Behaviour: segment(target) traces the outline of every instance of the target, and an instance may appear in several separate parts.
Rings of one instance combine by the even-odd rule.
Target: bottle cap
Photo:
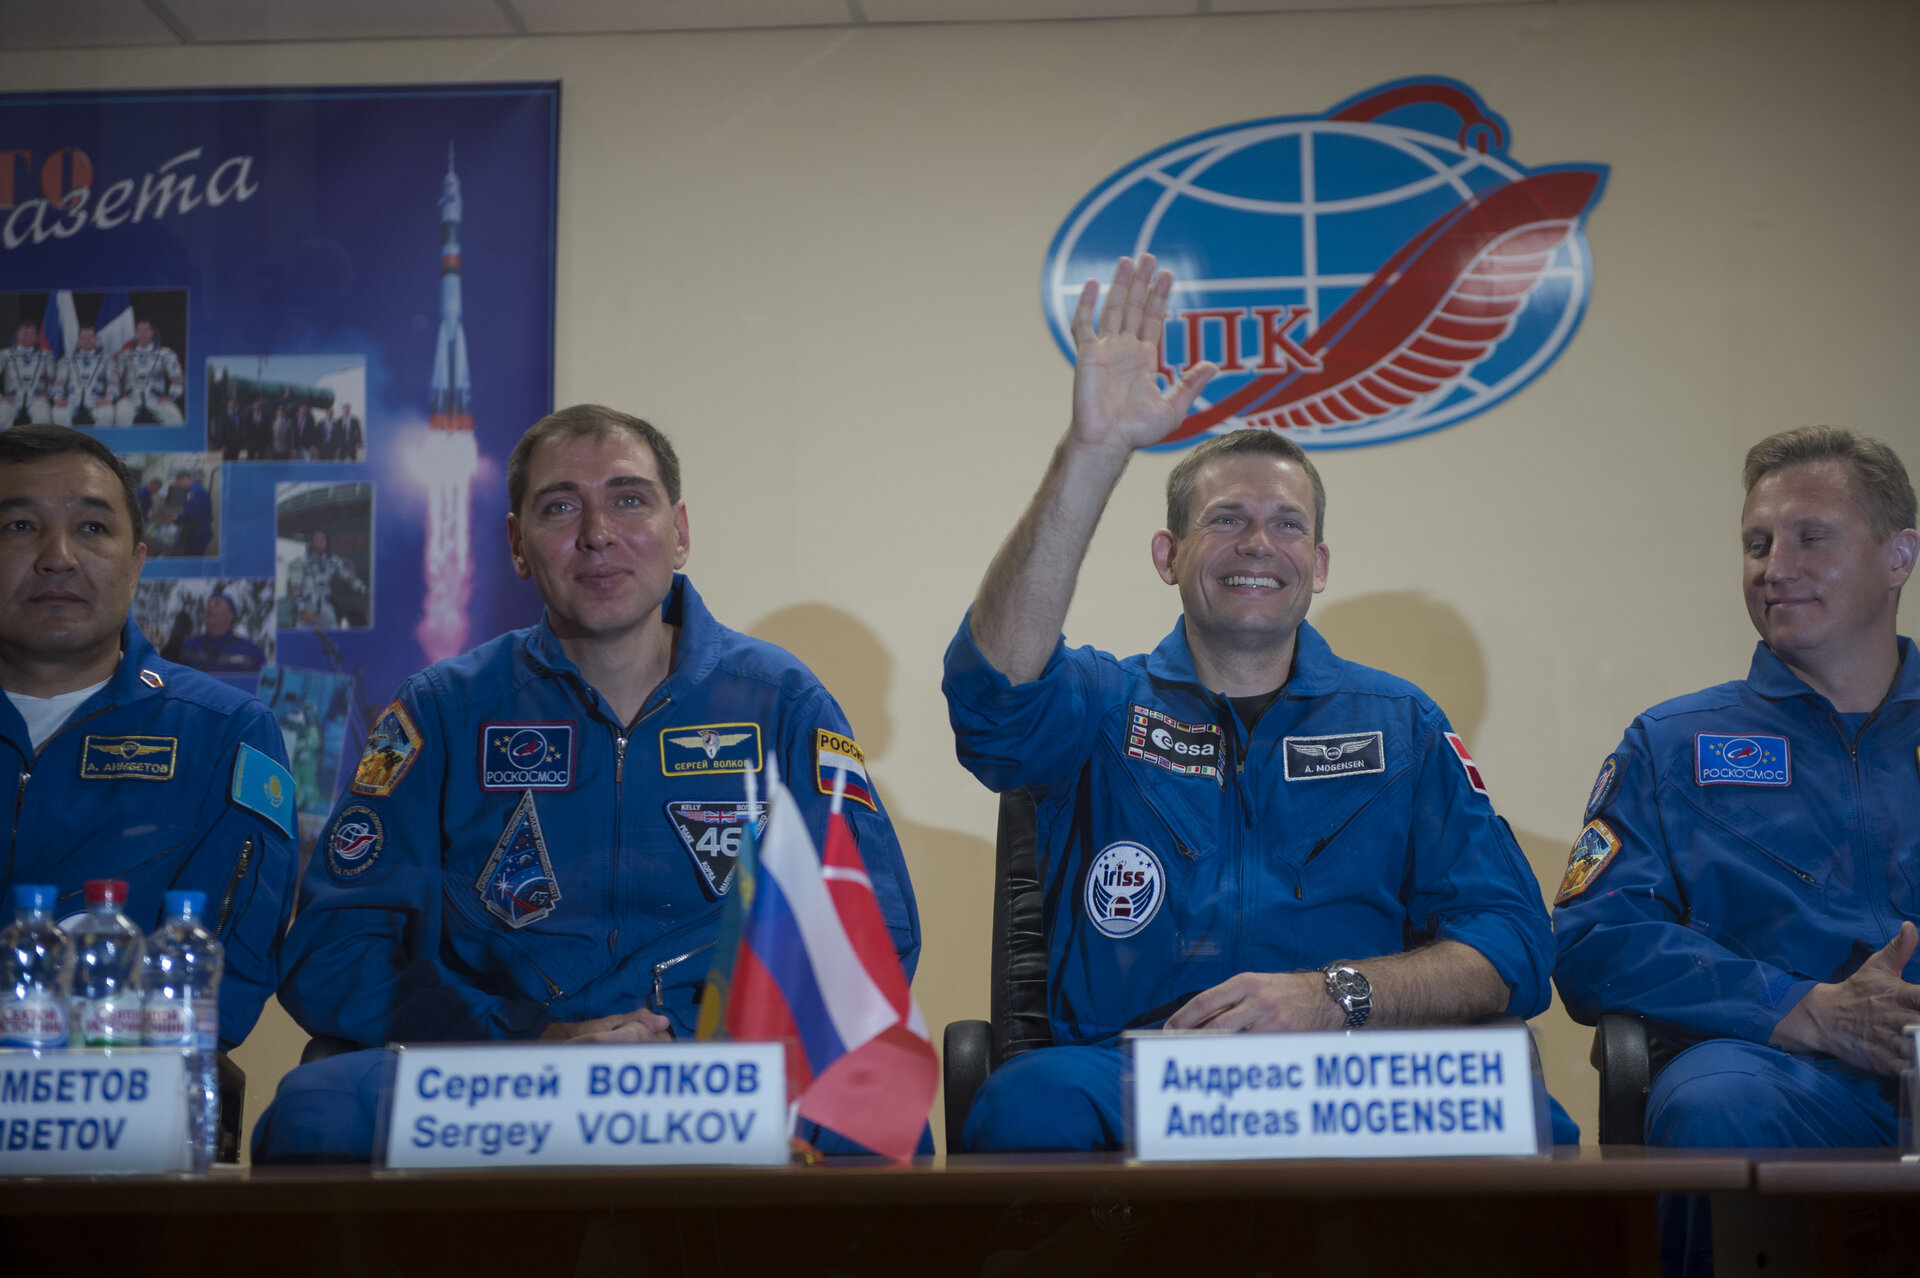
[[[114,879],[87,880],[84,885],[85,900],[89,906],[105,903],[125,904],[129,888],[125,880]]]
[[[164,914],[167,919],[199,919],[205,915],[206,893],[199,891],[178,890],[164,892]]]
[[[53,909],[59,892],[54,885],[18,884],[14,892],[16,909],[37,912],[45,912]]]

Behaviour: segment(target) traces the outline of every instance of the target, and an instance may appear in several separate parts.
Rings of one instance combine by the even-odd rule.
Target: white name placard
[[[1130,1117],[1133,1154],[1142,1161],[1538,1154],[1536,1097],[1527,1032],[1521,1027],[1276,1034],[1202,1034],[1140,1033],[1127,1036],[1132,1058]]]
[[[545,1043],[394,1047],[393,1085],[384,1098],[385,1166],[396,1168],[445,1168],[676,1164],[783,1164],[790,1158],[783,1046],[776,1043],[675,1042],[625,1045]]]
[[[189,1169],[184,1054],[175,1048],[115,1048],[107,1049],[0,1049],[0,1175],[155,1173]]]

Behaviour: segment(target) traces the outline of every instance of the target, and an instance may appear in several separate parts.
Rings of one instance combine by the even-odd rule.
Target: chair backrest
[[[1043,898],[1034,856],[1036,829],[1034,800],[1021,788],[1001,795],[996,843],[996,866],[992,929],[990,1014],[993,1033],[993,1068],[1015,1055],[1032,1048],[1052,1045],[1047,995],[1048,954],[1043,931]]]

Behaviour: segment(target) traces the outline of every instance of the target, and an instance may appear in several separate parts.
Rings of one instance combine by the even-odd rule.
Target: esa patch
[[[1125,752],[1128,757],[1148,763],[1178,775],[1218,778],[1223,757],[1222,734],[1217,724],[1186,724],[1139,703],[1130,703]]]
[[[1484,796],[1488,794],[1482,774],[1466,749],[1463,740],[1456,734],[1450,732],[1443,734],[1447,742],[1460,763],[1473,789]]]
[[[759,724],[748,722],[682,726],[664,729],[660,733],[661,767],[664,776],[679,776],[726,772],[759,772],[763,764]]]
[[[1285,779],[1290,782],[1385,772],[1383,731],[1375,731],[1313,736],[1285,737]]]
[[[839,778],[844,775],[844,796],[877,811],[872,784],[864,766],[864,754],[850,737],[824,729],[816,729],[816,784],[821,793],[831,795]]]
[[[400,701],[394,700],[383,710],[370,729],[365,749],[358,763],[350,788],[353,793],[375,797],[384,797],[392,794],[421,751],[424,739]]]
[[[726,894],[732,882],[743,840],[751,823],[751,837],[757,841],[763,834],[767,820],[766,804],[741,801],[670,801],[665,806],[666,814],[701,874],[711,895],[716,899]]]
[[[1555,899],[1555,906],[1563,904],[1588,888],[1621,848],[1621,841],[1610,825],[1602,820],[1595,819],[1588,822],[1572,846],[1568,866]]]
[[[535,807],[533,790],[525,790],[474,885],[487,909],[514,929],[522,928],[549,916],[561,897]]]
[[[487,723],[482,727],[480,755],[480,788],[485,791],[514,791],[523,790],[564,791],[573,788],[575,725],[571,723]]]
[[[1142,844],[1119,841],[1105,848],[1093,859],[1084,888],[1084,906],[1089,919],[1100,933],[1114,939],[1125,939],[1144,929],[1156,915],[1166,894],[1166,875],[1158,857]]]
[[[1585,810],[1585,818],[1590,820],[1610,795],[1618,775],[1618,756],[1610,754],[1603,763],[1590,794],[1589,801]]]
[[[384,846],[384,826],[378,814],[367,805],[355,803],[344,807],[334,819],[327,840],[326,855],[329,868],[338,879],[353,879],[371,869]]]
[[[270,821],[288,837],[294,837],[298,827],[296,798],[292,776],[287,769],[269,756],[248,744],[242,743],[237,750],[230,786],[230,798],[233,803]]]
[[[84,737],[80,763],[80,778],[90,780],[120,780],[133,779],[164,782],[172,780],[176,770],[179,739],[174,737],[148,736],[130,736],[114,737],[88,735]]]
[[[1774,735],[1705,733],[1695,734],[1695,758],[1696,784],[1703,786],[1724,784],[1783,787],[1791,784],[1790,746],[1788,738]]]

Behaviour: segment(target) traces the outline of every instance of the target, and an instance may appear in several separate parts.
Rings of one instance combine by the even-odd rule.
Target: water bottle
[[[145,964],[144,1037],[145,1045],[182,1048],[188,1052],[188,1114],[193,1170],[204,1171],[213,1163],[218,1139],[220,1106],[217,1058],[218,1040],[218,989],[223,967],[223,947],[203,923],[207,895],[197,891],[169,891],[164,895],[165,919],[148,941]]]
[[[142,1034],[141,977],[145,943],[140,929],[122,912],[128,887],[124,880],[89,880],[84,885],[87,913],[71,925],[70,940],[75,954],[70,1003],[70,1045],[78,1047],[140,1046]]]
[[[68,1001],[72,968],[72,948],[51,917],[58,889],[45,885],[19,885],[15,887],[16,922],[0,933],[0,1048],[63,1048],[69,1038]]]

